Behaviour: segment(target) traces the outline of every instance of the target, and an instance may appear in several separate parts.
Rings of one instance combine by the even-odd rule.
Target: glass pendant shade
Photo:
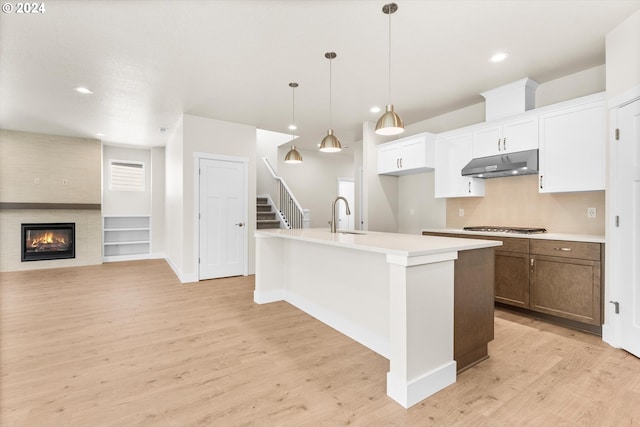
[[[397,135],[405,131],[404,126],[402,119],[395,113],[393,105],[390,104],[386,106],[386,110],[384,114],[380,117],[376,124],[375,133],[379,135]]]
[[[329,129],[326,136],[323,139],[320,146],[320,151],[330,153],[338,152],[342,150],[342,146],[340,142],[337,137],[333,133],[333,129]]]
[[[303,159],[301,155],[297,150],[294,145],[292,145],[290,151],[286,154],[285,159],[285,163],[292,164],[298,164],[303,162]]]

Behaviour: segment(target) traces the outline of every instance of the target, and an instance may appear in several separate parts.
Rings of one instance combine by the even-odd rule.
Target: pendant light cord
[[[389,6],[389,10],[390,9],[388,14],[389,18],[388,29],[389,29],[388,34],[388,42],[389,46],[388,53],[388,86],[389,106],[391,103],[391,14],[392,14],[391,10],[391,6]]]
[[[296,136],[295,135],[296,126],[295,123],[295,86],[292,86],[292,144]]]
[[[330,58],[330,87],[329,100],[330,124],[330,128],[333,128],[332,123],[332,62],[333,58]]]

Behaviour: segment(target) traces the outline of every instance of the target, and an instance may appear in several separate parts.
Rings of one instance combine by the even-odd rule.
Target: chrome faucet
[[[330,223],[331,225],[331,233],[336,233],[337,229],[336,222],[336,207],[337,203],[341,198],[345,203],[346,209],[346,213],[347,215],[351,215],[351,213],[347,199],[341,196],[338,196],[334,201],[332,207],[332,218]]]

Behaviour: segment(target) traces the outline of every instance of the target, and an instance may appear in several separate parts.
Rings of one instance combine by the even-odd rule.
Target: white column
[[[406,408],[415,404],[456,381],[456,363],[453,359],[454,261],[457,257],[457,251],[429,256],[407,257],[388,255],[387,259],[390,269],[390,369],[387,375],[387,394]]]
[[[255,235],[256,247],[256,254],[254,302],[261,304],[284,300],[285,296],[284,271],[285,266],[284,257],[284,239],[277,236],[272,237],[263,235]]]

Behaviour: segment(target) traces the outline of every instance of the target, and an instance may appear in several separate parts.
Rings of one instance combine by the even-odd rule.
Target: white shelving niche
[[[150,258],[151,236],[151,216],[105,216],[103,219],[103,261],[106,262],[131,260],[146,259]]]

